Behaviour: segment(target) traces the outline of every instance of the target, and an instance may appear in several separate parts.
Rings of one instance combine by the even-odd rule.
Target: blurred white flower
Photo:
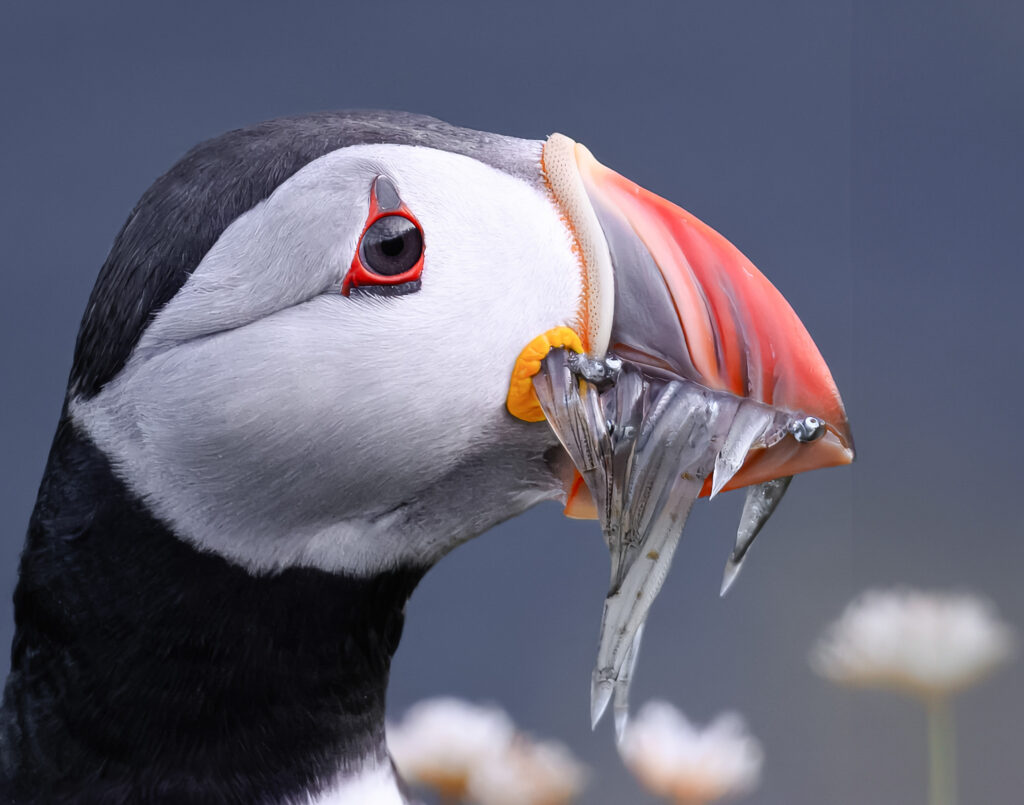
[[[707,803],[724,797],[750,792],[758,784],[764,754],[759,742],[749,734],[742,718],[736,713],[723,713],[704,729],[690,723],[683,714],[666,702],[654,701],[646,704],[626,726],[618,749],[624,762],[645,787],[654,793],[676,803]]]
[[[440,697],[421,701],[410,708],[399,725],[388,725],[387,740],[392,757],[402,777],[409,781],[431,787],[445,799],[457,800],[465,797],[471,774],[489,758],[504,753],[512,742],[515,732],[511,719],[501,709],[474,705],[459,699]]]
[[[989,602],[968,594],[941,594],[902,589],[891,591],[868,591],[848,605],[841,617],[830,626],[811,654],[812,667],[825,677],[844,684],[893,689],[929,698],[949,695],[973,684],[1010,658],[1014,649],[1014,636],[1011,628],[1000,621]]]
[[[481,805],[565,805],[576,798],[585,784],[586,773],[584,767],[578,763],[568,748],[557,742],[534,742],[520,734],[502,753],[487,758],[471,773],[468,788],[469,798]]]

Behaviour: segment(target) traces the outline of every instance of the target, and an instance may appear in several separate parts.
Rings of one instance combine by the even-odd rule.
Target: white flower
[[[514,725],[508,716],[498,708],[478,706],[453,698],[440,697],[421,701],[409,709],[400,725],[389,725],[387,736],[390,751],[399,772],[406,780],[428,786],[446,798],[459,799],[465,796],[470,776],[484,761],[507,750],[515,734]]]
[[[758,784],[764,754],[758,741],[749,734],[741,717],[734,713],[721,714],[703,730],[691,724],[682,713],[666,702],[648,702],[625,728],[619,748],[623,761],[643,784],[652,792],[677,803],[706,803],[728,796],[749,792]]]
[[[1009,659],[1013,652],[1014,640],[1012,629],[998,620],[991,603],[969,594],[938,594],[904,589],[892,591],[868,591],[848,605],[841,617],[831,625],[811,654],[812,666],[823,676],[844,684],[900,690],[928,698],[952,694],[972,684]]]
[[[577,797],[584,785],[586,772],[565,746],[556,742],[535,743],[520,734],[507,748],[505,752],[488,757],[471,774],[468,787],[469,798],[483,805],[564,805]]]

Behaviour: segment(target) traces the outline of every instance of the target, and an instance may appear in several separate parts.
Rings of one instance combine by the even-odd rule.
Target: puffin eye
[[[347,296],[353,288],[359,288],[379,294],[396,295],[418,291],[424,263],[424,238],[422,229],[415,217],[401,200],[393,182],[385,176],[377,176],[371,188],[369,214],[352,261],[351,267],[342,284],[341,293]]]
[[[415,266],[423,253],[423,238],[417,225],[403,216],[395,214],[378,218],[364,233],[360,247],[362,262],[370,271],[383,276],[392,277],[406,273]]]

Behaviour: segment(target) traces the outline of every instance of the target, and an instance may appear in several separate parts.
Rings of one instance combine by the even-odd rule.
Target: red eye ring
[[[386,177],[378,176],[371,187],[369,212],[358,241],[349,272],[345,276],[341,290],[342,295],[348,296],[352,288],[371,286],[399,286],[418,281],[423,271],[425,250],[422,227],[406,205],[400,200],[392,182]],[[414,226],[418,237],[412,240],[411,247],[418,250],[418,255],[414,250],[406,256],[415,258],[415,262],[407,269],[391,273],[376,271],[366,264],[366,253],[364,241],[368,233],[381,219],[400,218]]]

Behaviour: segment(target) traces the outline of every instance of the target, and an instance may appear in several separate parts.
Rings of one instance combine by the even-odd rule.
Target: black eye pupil
[[[388,257],[396,257],[400,255],[405,247],[405,238],[401,236],[386,239],[381,242],[381,251]]]
[[[404,273],[414,267],[422,255],[423,245],[422,235],[415,223],[400,215],[388,215],[377,220],[368,228],[363,237],[361,247],[362,257],[364,265],[373,272],[386,276],[392,276]]]

